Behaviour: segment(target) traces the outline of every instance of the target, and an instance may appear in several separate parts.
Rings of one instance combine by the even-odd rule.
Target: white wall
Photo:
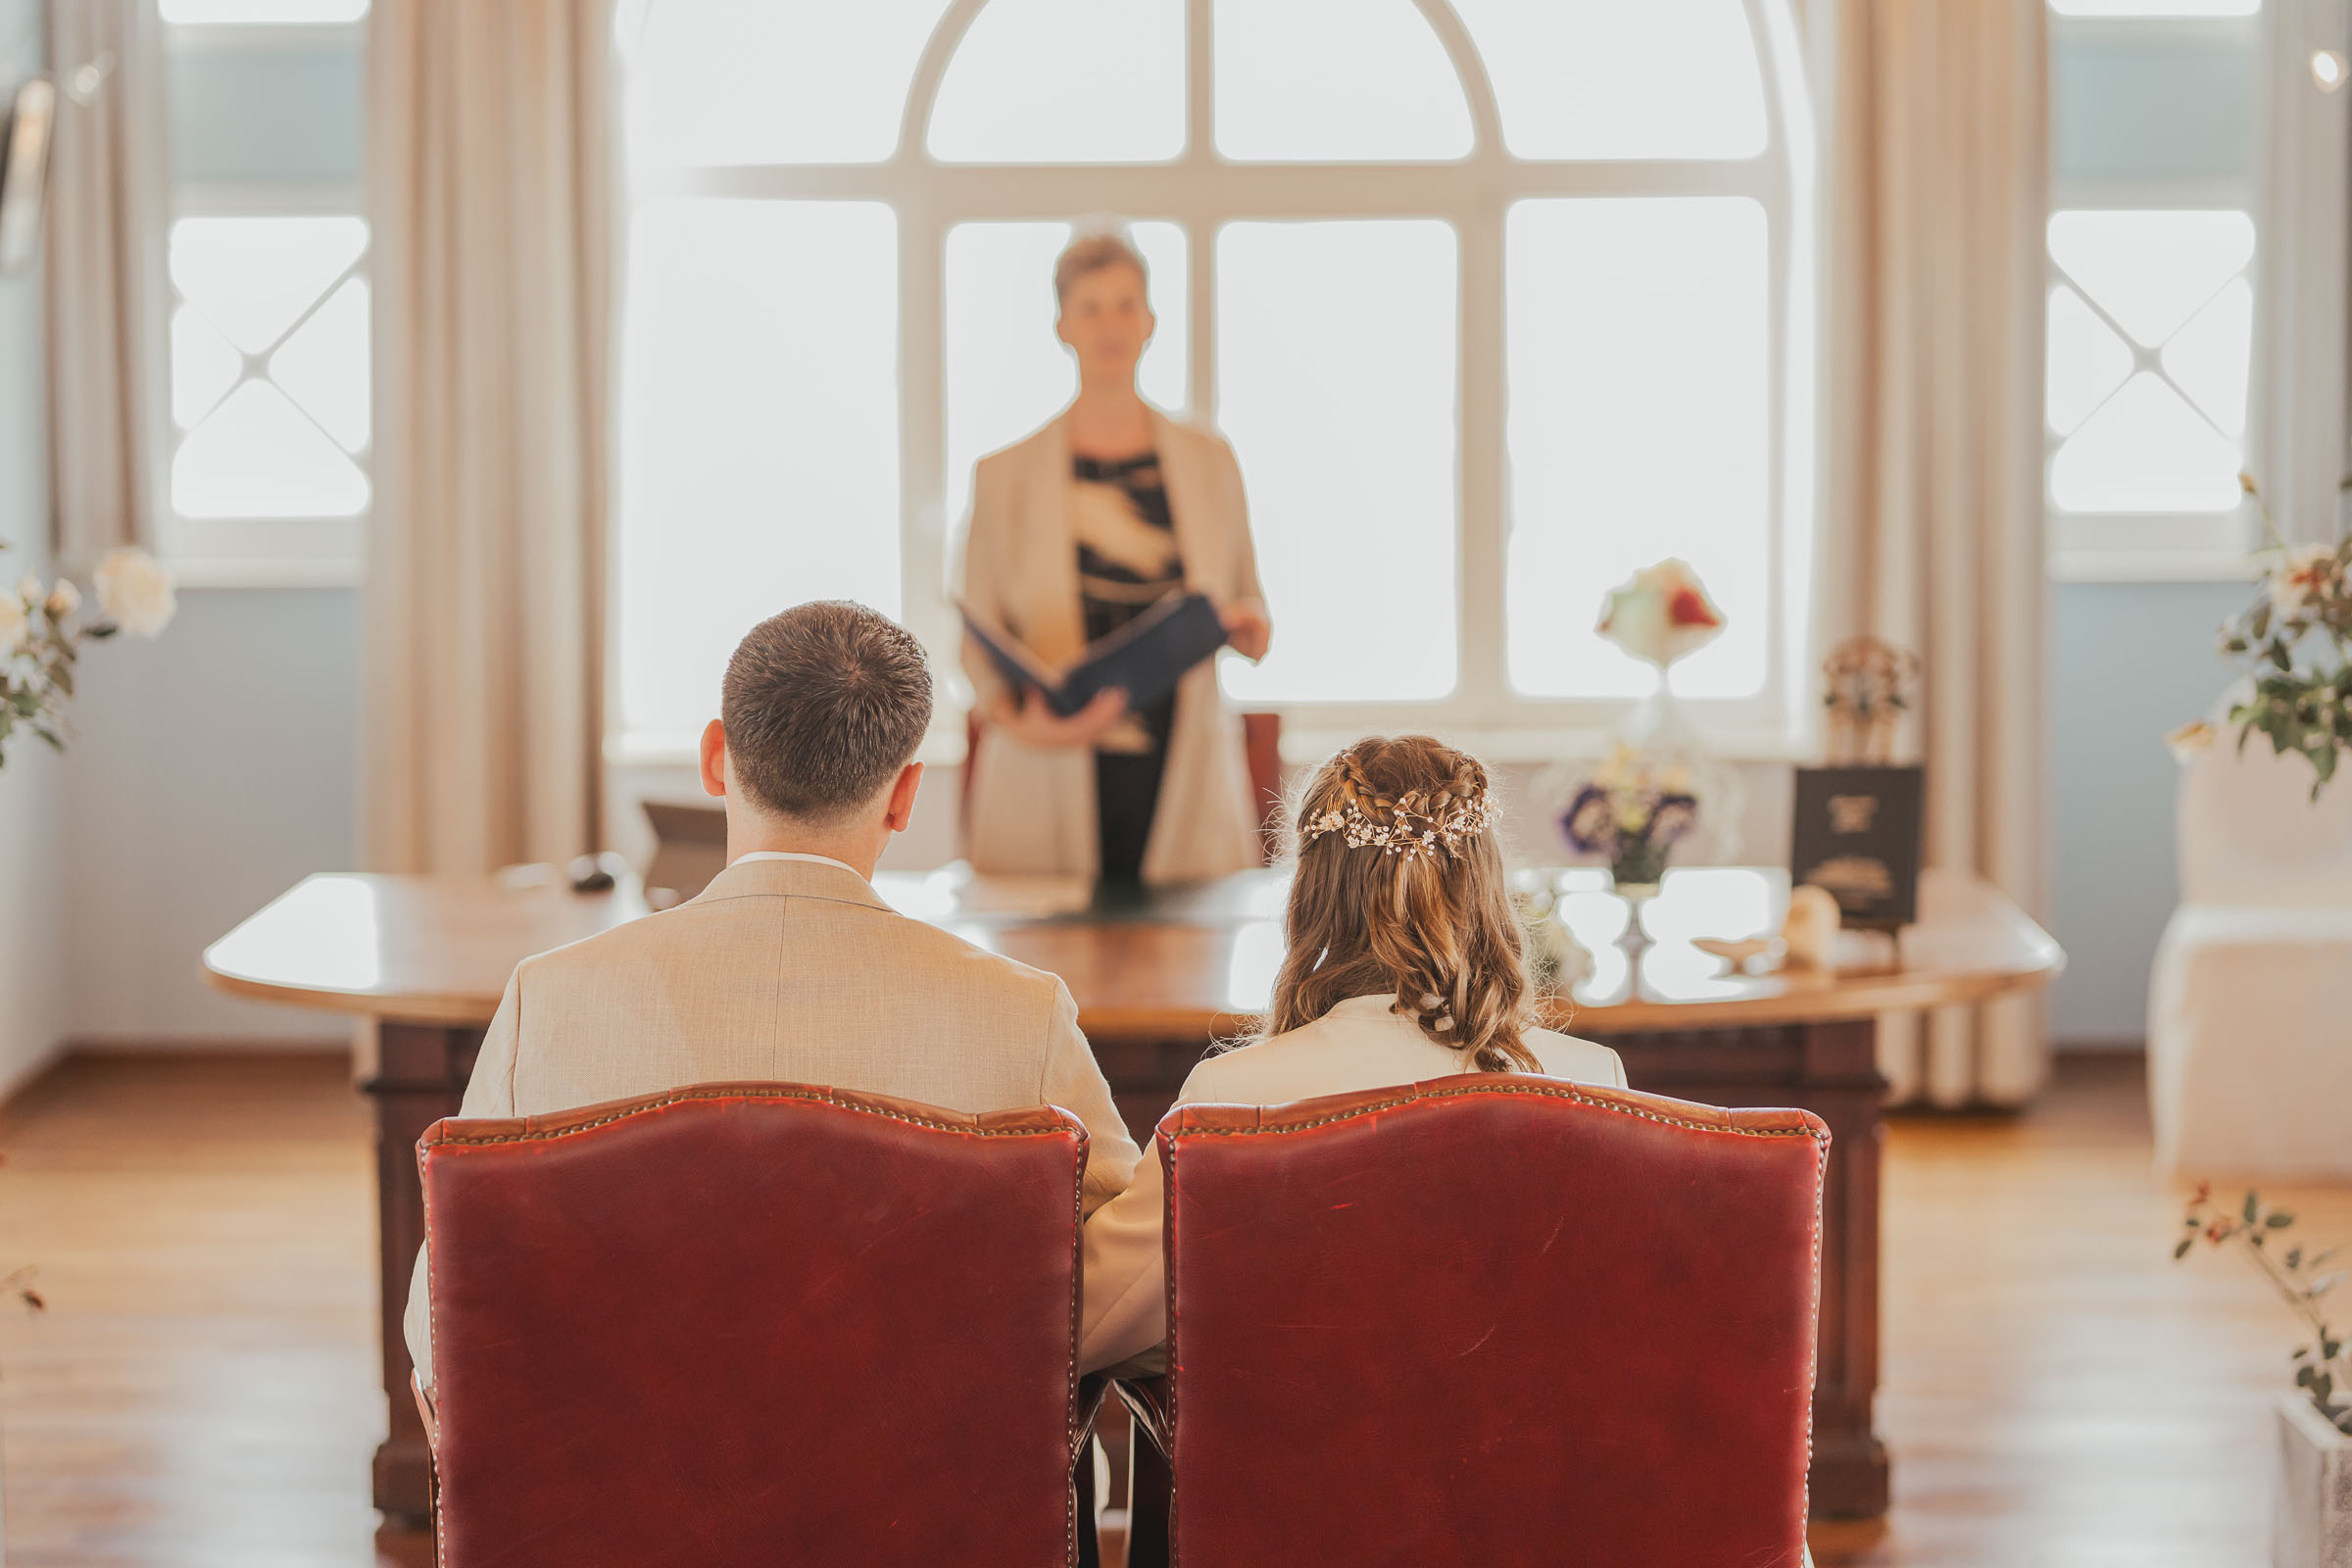
[[[348,1031],[333,1017],[228,998],[203,981],[198,958],[204,947],[304,875],[356,864],[357,691],[356,595],[349,589],[183,591],[178,618],[156,643],[112,641],[83,659],[74,749],[66,760],[65,831],[72,855],[68,1031],[78,1045],[342,1040]]]
[[[61,770],[47,749],[28,736],[19,736],[0,771],[0,1096],[12,1090],[49,1059],[65,1030],[65,862],[61,839]],[[37,274],[0,278],[0,538],[11,547],[0,555],[0,592],[27,572],[46,572],[47,505],[43,416],[40,281]],[[42,68],[40,0],[0,0],[0,106],[9,102],[20,82]]]
[[[2072,583],[2055,587],[2052,623],[2051,761],[2055,854],[2051,929],[2068,953],[2069,966],[2051,990],[2050,1024],[2059,1043],[2135,1045],[2143,1034],[2148,977],[2158,936],[2178,901],[2174,826],[2178,766],[2162,744],[2164,731],[2205,713],[2231,677],[2214,652],[2216,626],[2249,600],[2251,584],[2206,583]]]

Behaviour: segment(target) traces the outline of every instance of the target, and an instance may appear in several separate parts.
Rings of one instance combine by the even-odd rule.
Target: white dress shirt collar
[[[744,853],[728,862],[730,867],[756,861],[769,860],[809,862],[833,866],[849,872],[862,881],[871,881],[866,875],[846,863],[832,858],[801,852],[757,851]]]

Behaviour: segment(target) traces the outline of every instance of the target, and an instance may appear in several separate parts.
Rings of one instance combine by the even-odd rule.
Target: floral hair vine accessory
[[[1463,841],[1477,837],[1493,819],[1494,809],[1490,793],[1483,790],[1471,798],[1446,797],[1434,812],[1422,809],[1423,799],[1418,792],[1407,793],[1385,811],[1386,820],[1376,820],[1354,800],[1304,821],[1299,839],[1302,845],[1330,833],[1342,833],[1348,848],[1370,847],[1409,859],[1441,850],[1458,858]]]

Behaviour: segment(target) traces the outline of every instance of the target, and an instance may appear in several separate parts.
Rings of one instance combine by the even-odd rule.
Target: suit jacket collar
[[[846,867],[810,860],[738,860],[721,871],[691,903],[702,904],[746,897],[801,897],[858,905],[885,910],[893,908],[865,879]]]

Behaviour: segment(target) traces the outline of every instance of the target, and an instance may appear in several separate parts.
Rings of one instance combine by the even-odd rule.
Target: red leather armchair
[[[1081,1417],[1074,1369],[1080,1192],[1087,1141],[1078,1121],[1052,1106],[973,1117],[872,1095],[773,1084],[703,1086],[547,1117],[437,1122],[419,1142],[430,1256],[435,1384],[426,1405],[437,1470],[436,1530],[443,1568],[813,1564],[1044,1565],[1076,1560],[1069,1470]]]
[[[1185,1568],[1280,1563],[1413,1564],[1586,1563],[1620,1568],[1794,1568],[1803,1561],[1825,1125],[1805,1110],[1726,1109],[1541,1078],[1477,1074],[1271,1107],[1184,1105],[1161,1121],[1157,1146],[1168,1170],[1173,1559]]]

